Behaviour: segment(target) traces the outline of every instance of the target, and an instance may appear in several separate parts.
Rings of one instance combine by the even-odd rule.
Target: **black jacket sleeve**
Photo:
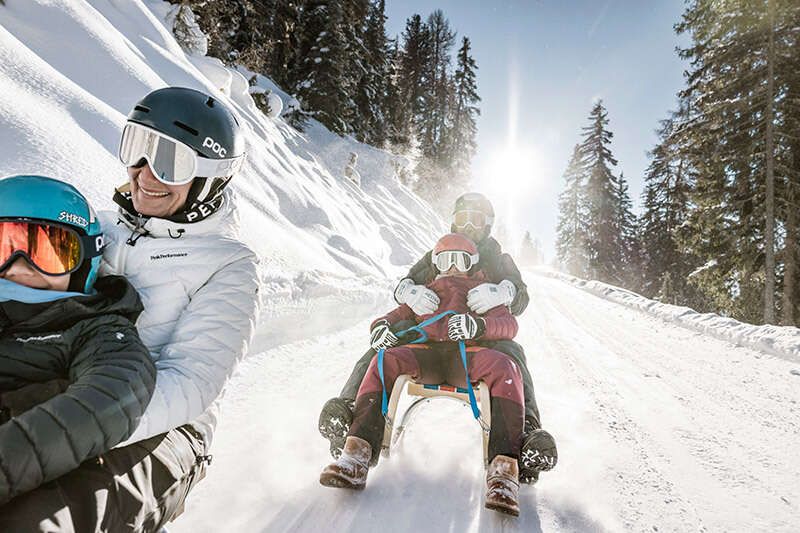
[[[431,282],[435,277],[435,273],[431,260],[432,251],[429,250],[420,260],[411,267],[406,277],[412,279],[416,285],[425,285]]]
[[[498,283],[506,279],[515,285],[516,295],[509,308],[514,317],[523,313],[529,302],[527,287],[523,280],[520,272],[511,256],[507,253],[503,253],[500,245],[493,237],[488,237],[478,246],[481,254],[480,265],[492,283]]]
[[[66,391],[0,425],[0,505],[17,495],[33,489],[76,468],[85,460],[105,452],[132,434],[151,397],[155,384],[155,367],[135,328],[129,320],[118,315],[108,315],[81,322],[63,334],[68,345],[64,354],[73,358],[63,366],[69,369],[69,386]]]
[[[514,299],[509,307],[509,309],[514,316],[518,316],[522,314],[528,306],[529,300],[529,296],[527,290],[527,286],[523,280],[520,272],[515,263],[509,254],[504,253],[500,256],[499,267],[499,281],[506,279],[513,283],[517,291]]]

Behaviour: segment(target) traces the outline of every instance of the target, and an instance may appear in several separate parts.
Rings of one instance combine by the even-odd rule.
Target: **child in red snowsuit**
[[[522,440],[524,421],[524,393],[520,371],[513,359],[498,351],[475,345],[474,339],[491,340],[512,339],[519,329],[516,320],[506,306],[498,306],[479,316],[469,314],[467,295],[469,290],[485,282],[484,273],[470,268],[478,263],[477,248],[469,239],[459,234],[449,234],[438,241],[432,259],[441,273],[429,286],[440,298],[439,307],[434,314],[418,316],[405,304],[374,322],[371,327],[372,346],[377,350],[385,349],[383,367],[386,394],[390,395],[396,379],[401,375],[408,374],[416,381],[427,384],[447,384],[466,388],[465,373],[457,340],[466,341],[467,369],[472,382],[483,381],[488,385],[491,402],[491,424],[489,442],[489,462],[487,507],[517,515],[517,461]],[[381,382],[376,355],[372,361],[359,389],[355,404],[354,415],[342,456],[323,471],[320,481],[323,485],[351,488],[364,488],[370,459],[380,453],[385,421],[381,411],[383,386]],[[428,336],[426,343],[395,346],[399,341],[390,328],[400,321],[414,320],[417,324],[446,311],[455,313],[423,328]]]

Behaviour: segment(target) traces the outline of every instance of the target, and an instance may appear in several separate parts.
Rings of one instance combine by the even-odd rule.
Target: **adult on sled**
[[[253,252],[237,238],[237,217],[227,185],[244,159],[244,140],[235,116],[216,98],[188,88],[165,88],[151,92],[135,105],[128,117],[119,146],[119,158],[126,167],[129,181],[113,195],[119,212],[100,213],[108,242],[103,258],[101,273],[125,275],[142,296],[145,308],[136,325],[157,369],[155,391],[141,421],[123,445],[105,456],[102,468],[86,463],[74,472],[88,481],[65,496],[70,505],[60,510],[47,503],[46,496],[30,501],[29,509],[37,509],[37,515],[22,518],[14,531],[38,530],[39,523],[59,523],[63,530],[154,532],[181,512],[187,494],[204,475],[217,416],[216,401],[247,348],[256,321],[258,292],[257,259]]]
[[[133,324],[143,308],[137,293],[125,278],[114,276],[97,278],[104,238],[98,220],[84,197],[73,186],[48,177],[23,175],[0,179],[0,505],[45,483],[52,500],[42,503],[51,507],[64,502],[62,494],[81,480],[66,475],[84,461],[106,452],[132,434],[150,399],[155,385],[155,367]],[[9,506],[0,507],[0,531],[28,531],[13,520]]]
[[[485,273],[486,280],[468,293],[467,304],[471,312],[480,314],[498,306],[506,306],[514,316],[520,315],[528,305],[529,299],[526,286],[511,256],[502,252],[500,244],[490,235],[494,219],[494,210],[488,199],[480,193],[465,193],[456,200],[452,214],[451,232],[465,235],[476,243],[480,258],[478,267]],[[531,376],[527,366],[524,350],[519,344],[511,340],[489,341],[483,338],[479,343],[510,356],[519,364],[524,384],[525,406],[525,436],[520,463],[520,481],[527,483],[536,482],[539,471],[548,470],[555,466],[557,459],[556,445],[552,436],[542,429]],[[356,364],[339,396],[331,399],[324,405],[319,420],[319,432],[330,441],[331,454],[336,459],[341,452],[352,416],[352,408],[357,392],[375,351],[370,348]],[[397,303],[407,305],[418,315],[430,314],[440,303],[439,297],[426,286],[439,275],[432,261],[432,251],[428,251],[411,269],[407,276],[399,282],[394,293]]]
[[[371,325],[371,345],[374,350],[386,350],[372,359],[356,398],[354,416],[341,456],[321,473],[320,482],[327,486],[360,489],[364,487],[370,463],[380,452],[385,420],[382,406],[400,375],[407,374],[419,382],[433,384],[446,383],[462,387],[471,387],[471,381],[484,381],[488,385],[491,402],[491,426],[489,435],[486,507],[518,516],[518,465],[524,425],[523,386],[519,365],[510,357],[496,350],[477,345],[476,340],[495,341],[512,339],[517,333],[517,322],[506,306],[495,306],[481,313],[472,313],[467,303],[470,291],[485,282],[485,275],[478,265],[479,253],[475,244],[462,234],[448,234],[439,240],[433,250],[432,261],[439,274],[426,287],[435,293],[439,301],[436,308],[419,314],[405,303]],[[424,343],[399,345],[400,339],[392,332],[392,326],[412,320],[425,332],[427,339]],[[466,347],[459,345],[458,341],[466,341]]]

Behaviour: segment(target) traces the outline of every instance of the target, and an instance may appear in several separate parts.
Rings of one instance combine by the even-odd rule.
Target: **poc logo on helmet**
[[[211,137],[206,137],[203,142],[203,148],[209,148],[215,153],[222,157],[226,157],[227,150],[218,143],[214,141]]]

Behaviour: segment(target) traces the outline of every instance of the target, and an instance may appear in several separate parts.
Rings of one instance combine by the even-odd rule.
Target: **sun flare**
[[[485,180],[485,184],[490,192],[502,197],[510,199],[530,190],[539,178],[538,161],[535,152],[532,148],[515,145],[509,145],[497,152],[491,159],[491,166]]]

